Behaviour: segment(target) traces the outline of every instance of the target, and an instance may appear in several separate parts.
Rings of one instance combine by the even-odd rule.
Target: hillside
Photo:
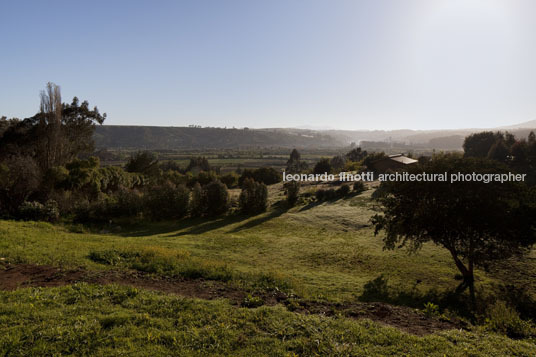
[[[94,136],[97,148],[114,148],[147,149],[159,150],[164,149],[208,149],[271,148],[275,147],[288,148],[333,148],[346,146],[353,142],[358,143],[369,142],[367,149],[384,149],[392,143],[401,143],[409,146],[405,150],[423,149],[450,150],[461,150],[464,138],[472,133],[489,130],[494,131],[509,131],[518,137],[526,137],[530,131],[536,129],[536,121],[531,121],[509,127],[444,130],[412,130],[408,129],[394,130],[318,130],[290,128],[249,129],[221,128],[134,126],[127,126],[105,125],[96,127]]]
[[[429,243],[413,256],[403,250],[385,251],[380,237],[375,236],[368,219],[375,213],[370,189],[361,194],[333,202],[311,203],[287,210],[273,204],[268,212],[252,217],[235,215],[212,219],[193,219],[98,228],[31,222],[0,221],[0,308],[2,312],[0,350],[6,355],[53,355],[73,354],[124,355],[133,348],[141,355],[193,355],[357,356],[398,355],[425,356],[527,356],[536,354],[536,346],[531,338],[512,339],[485,326],[475,326],[458,319],[453,305],[436,314],[425,311],[425,302],[440,300],[456,287],[456,270],[447,251]],[[477,271],[479,291],[498,294],[503,281],[526,287],[526,293],[534,295],[534,253],[528,257],[510,262],[501,270]],[[270,200],[274,203],[284,198],[281,183],[269,187]]]
[[[96,127],[95,137],[96,147],[101,148],[105,147],[110,148],[159,149],[188,149],[197,148],[208,149],[231,148],[272,147],[286,147],[311,148],[343,146],[343,143],[324,133],[309,131],[292,132],[266,129],[236,129],[185,127],[122,126],[105,125]]]

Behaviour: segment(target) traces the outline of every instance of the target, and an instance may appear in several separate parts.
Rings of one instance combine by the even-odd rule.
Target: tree
[[[293,149],[287,162],[286,172],[291,174],[295,174],[307,169],[307,165],[306,163],[301,161],[301,156],[297,149]]]
[[[128,161],[125,166],[125,169],[127,172],[140,173],[144,174],[148,176],[154,176],[158,175],[159,171],[158,159],[155,154],[149,151],[138,151],[130,157]]]
[[[498,132],[496,133],[489,131],[468,135],[465,139],[463,146],[466,157],[479,157],[483,158],[487,157],[489,152],[492,147],[498,140],[502,140],[504,138],[503,134]]]
[[[346,159],[342,156],[339,155],[335,156],[330,160],[330,164],[332,169],[335,173],[337,173],[341,172],[344,168],[346,163]]]
[[[267,186],[263,183],[256,182],[251,179],[246,179],[243,184],[243,188],[239,197],[239,202],[241,211],[246,214],[257,214],[266,211],[267,205]]]
[[[458,294],[469,288],[473,307],[475,303],[474,282],[474,266],[486,266],[492,261],[505,259],[514,255],[523,253],[536,242],[536,229],[535,190],[529,191],[524,184],[513,182],[494,182],[486,183],[475,181],[453,182],[383,182],[381,186],[382,193],[379,198],[384,210],[383,215],[377,215],[372,218],[376,234],[383,230],[386,234],[383,240],[387,250],[405,246],[411,251],[417,251],[425,242],[432,242],[448,250],[464,279],[457,289]],[[504,173],[508,171],[505,165],[489,160],[472,158],[462,158],[457,154],[435,156],[429,163],[409,168],[409,173],[448,173],[449,177],[451,173]]]
[[[286,191],[286,195],[288,206],[293,207],[296,203],[298,199],[299,195],[300,185],[299,181],[288,181],[284,186]]]
[[[242,187],[245,180],[249,178],[255,181],[265,183],[263,184],[269,185],[277,183],[281,181],[282,177],[280,173],[275,169],[270,167],[262,167],[254,170],[248,169],[244,170],[241,175],[238,182],[239,186]]]
[[[106,114],[101,115],[96,107],[90,111],[88,102],[84,101],[81,106],[76,96],[70,105],[61,103],[61,95],[59,87],[52,83],[48,83],[46,90],[41,93],[41,100],[40,111],[34,116],[20,121],[12,119],[0,138],[0,159],[14,155],[31,156],[39,165],[43,173],[53,166],[63,166],[80,155],[90,153],[94,150],[93,135],[95,124],[102,124],[106,118]]]
[[[196,182],[192,190],[190,205],[190,213],[192,217],[199,217],[203,215],[206,210],[205,205],[204,193],[202,188],[200,184]]]
[[[313,171],[314,174],[319,174],[330,173],[332,169],[330,162],[330,160],[326,158],[321,158],[315,165]]]
[[[366,150],[364,151],[359,147],[353,149],[346,154],[346,158],[351,161],[357,162],[362,160],[367,156],[367,152]]]
[[[191,171],[191,172],[198,171],[211,171],[211,167],[209,164],[208,160],[204,157],[194,157],[196,158],[191,158],[189,164],[185,170],[186,172]]]
[[[204,213],[208,216],[217,216],[226,213],[229,207],[229,196],[227,188],[222,182],[218,181],[214,181],[210,183],[203,187],[203,197],[205,201],[204,206],[206,209]]]
[[[155,185],[149,188],[147,195],[145,206],[150,217],[155,220],[170,219],[176,219],[184,217],[188,213],[190,191],[183,185],[176,186],[168,182],[161,185]]]
[[[15,213],[20,205],[31,197],[38,189],[41,178],[41,172],[35,160],[28,156],[12,156],[0,164],[0,211],[11,214]]]

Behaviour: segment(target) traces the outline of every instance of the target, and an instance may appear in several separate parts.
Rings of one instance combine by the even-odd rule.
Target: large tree
[[[385,231],[384,242],[386,250],[405,246],[414,252],[427,242],[432,242],[448,250],[464,279],[456,291],[461,292],[469,288],[473,305],[475,300],[474,287],[474,270],[476,266],[485,266],[495,260],[499,260],[523,253],[536,242],[536,199],[534,189],[530,190],[523,183],[509,182],[436,182],[383,182],[380,188],[382,193],[379,198],[384,210],[383,214],[376,215],[372,220],[376,228],[375,232]],[[454,173],[506,173],[508,168],[492,160],[470,158],[463,158],[457,154],[435,156],[429,162],[409,169],[410,173]]]
[[[45,91],[41,93],[40,111],[32,117],[19,121],[11,121],[0,138],[0,159],[15,155],[30,156],[36,160],[43,172],[52,167],[64,165],[82,154],[90,153],[94,150],[93,137],[94,128],[96,124],[103,124],[107,114],[100,114],[97,108],[90,109],[87,101],[80,103],[76,96],[70,104],[61,103],[60,87],[52,83],[48,83]]]

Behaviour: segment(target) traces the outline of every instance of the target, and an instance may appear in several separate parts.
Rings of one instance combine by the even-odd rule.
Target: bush
[[[365,184],[361,181],[355,181],[353,185],[353,191],[357,194],[359,194],[365,191],[366,189]]]
[[[498,301],[489,308],[485,324],[486,328],[496,332],[502,333],[512,338],[524,338],[536,336],[536,329],[530,322],[522,320],[516,310],[506,305],[506,303],[502,301]]]
[[[237,186],[239,180],[239,176],[236,173],[232,172],[221,176],[220,178],[221,182],[225,184],[228,188],[232,188]]]
[[[189,198],[190,192],[183,184],[176,187],[169,182],[164,184],[151,187],[147,193],[145,201],[145,206],[150,217],[155,220],[164,219],[175,219],[184,217],[188,211]]]
[[[325,196],[326,190],[322,189],[318,189],[315,194],[316,199],[319,201],[323,201],[325,198]]]
[[[347,185],[343,185],[339,187],[336,192],[337,192],[337,195],[342,198],[347,196],[348,195],[350,191],[350,187]]]
[[[315,174],[322,174],[327,173],[329,174],[332,170],[331,163],[330,165],[330,160],[326,158],[323,158],[319,161],[318,161],[314,167],[313,172]]]
[[[325,190],[324,200],[334,200],[338,198],[338,194],[337,191],[332,188]]]
[[[238,183],[241,188],[247,178],[252,179],[255,181],[263,183],[269,185],[277,183],[282,180],[282,176],[276,169],[269,167],[263,167],[253,170],[247,169],[243,171],[239,179]]]
[[[127,217],[131,217],[140,215],[143,211],[144,207],[144,197],[139,191],[131,189],[121,188],[117,192],[116,196],[117,202],[113,205],[111,215],[119,217],[123,216]]]
[[[256,182],[249,178],[244,181],[242,190],[239,199],[240,210],[246,214],[255,214],[260,213],[265,211],[267,207],[267,187],[265,184]]]
[[[56,222],[59,218],[59,213],[58,206],[56,202],[52,200],[48,200],[44,205],[38,202],[33,201],[31,202],[24,202],[19,208],[19,217],[25,220]]]
[[[255,308],[263,305],[264,303],[263,299],[259,297],[248,294],[244,299],[241,305],[241,306],[249,308]]]
[[[285,184],[287,202],[290,207],[293,207],[296,203],[298,199],[299,195],[300,185],[298,181],[291,181]]]

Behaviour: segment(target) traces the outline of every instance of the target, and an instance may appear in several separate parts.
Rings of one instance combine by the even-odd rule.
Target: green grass
[[[480,332],[463,332],[450,331],[424,337],[417,337],[365,320],[357,321],[347,319],[305,315],[289,312],[280,307],[264,307],[253,309],[235,308],[222,301],[206,301],[169,296],[124,287],[77,284],[69,287],[43,289],[35,288],[0,293],[0,352],[4,355],[18,356],[63,355],[100,355],[159,356],[170,355],[193,356],[221,355],[246,356],[330,356],[358,355],[363,356],[394,355],[399,356],[528,356],[536,354],[536,345],[528,342],[514,341],[502,336]]]
[[[89,229],[36,222],[0,221],[0,256],[10,261],[91,269],[135,269],[161,275],[220,280],[250,290],[260,287],[290,289],[304,299],[334,301],[356,301],[381,274],[387,281],[390,303],[418,304],[421,309],[428,296],[451,290],[459,283],[454,278],[457,272],[448,253],[439,247],[427,243],[416,255],[408,255],[405,250],[384,251],[381,237],[375,237],[369,219],[375,213],[370,190],[359,196],[337,201],[295,207],[288,211],[274,209],[254,217],[233,216],[211,220],[198,219],[122,226],[118,233],[99,233],[103,227]],[[445,332],[420,339],[370,322],[294,314],[281,307],[262,307],[256,310],[238,309],[224,301],[210,302],[184,299],[125,288],[84,286],[53,289],[33,289],[2,293],[0,332],[3,352],[10,348],[11,354],[40,354],[50,347],[50,354],[85,354],[91,347],[94,354],[155,354],[205,355],[210,354],[261,354],[273,351],[273,355],[355,354],[360,355],[536,355],[534,343],[512,340],[483,332]],[[492,292],[500,284],[510,282],[523,287],[530,296],[536,297],[536,256],[533,252],[528,258],[510,262],[498,271],[477,271],[477,287],[480,292]],[[281,197],[280,184],[269,187],[272,202]]]

